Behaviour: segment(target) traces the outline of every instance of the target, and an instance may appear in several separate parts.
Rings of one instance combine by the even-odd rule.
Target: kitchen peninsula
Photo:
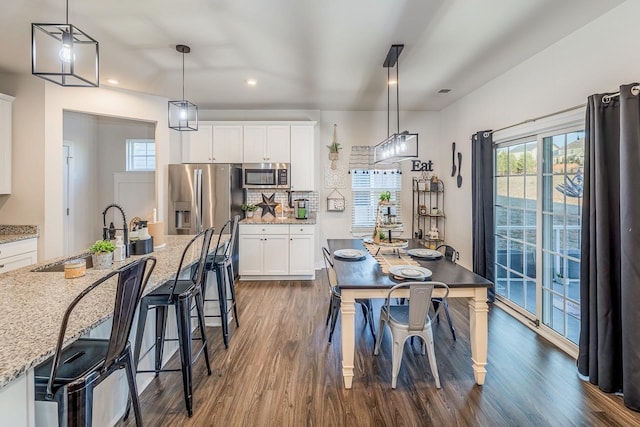
[[[33,367],[53,354],[62,318],[69,304],[81,291],[106,274],[108,270],[87,269],[86,276],[74,279],[64,279],[64,272],[33,272],[66,259],[57,258],[0,275],[0,410],[7,425],[33,425],[35,409],[33,399]],[[89,304],[78,305],[68,326],[67,343],[87,334],[93,335],[96,328],[107,325],[113,308],[115,286],[102,288],[89,298]],[[150,278],[145,292],[149,292],[174,276],[179,264],[184,247],[193,236],[166,236],[167,246],[150,254],[157,259],[157,264]],[[114,268],[141,257],[134,256],[122,263],[114,263]],[[226,244],[229,236],[223,236],[219,244]],[[217,242],[217,236],[210,244],[213,250]],[[140,383],[141,375],[138,379],[140,393],[144,387]],[[115,405],[117,412],[124,409],[119,405]],[[126,398],[126,392],[120,393]],[[111,416],[120,416],[121,412]]]

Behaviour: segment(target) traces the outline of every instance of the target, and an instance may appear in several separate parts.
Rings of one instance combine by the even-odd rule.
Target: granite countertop
[[[0,225],[0,244],[13,242],[27,239],[32,238],[37,238],[39,235],[39,230],[37,225]]]
[[[54,353],[62,318],[69,304],[83,290],[101,277],[107,274],[110,270],[87,269],[85,276],[74,279],[64,279],[64,272],[32,272],[33,268],[44,267],[63,260],[80,256],[61,257],[5,273],[0,274],[0,389]],[[111,286],[105,284],[88,295],[74,310],[68,325],[66,343],[71,342],[111,317],[113,309],[115,286],[115,279]],[[149,254],[157,259],[157,263],[144,292],[148,293],[166,281],[175,276],[184,248],[193,236],[166,236],[166,246]],[[112,267],[116,268],[143,256],[131,256],[127,261],[115,263]],[[221,240],[223,244],[228,241],[228,235],[223,235]],[[217,235],[211,242],[212,251],[217,241]]]
[[[310,214],[307,219],[303,220],[299,220],[294,217],[289,216],[283,217],[275,217],[269,214],[262,217],[259,215],[255,215],[251,218],[246,218],[241,220],[239,224],[294,224],[299,225],[303,224],[312,225],[316,224],[316,214]]]

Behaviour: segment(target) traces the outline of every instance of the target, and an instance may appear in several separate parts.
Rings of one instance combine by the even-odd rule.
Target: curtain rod
[[[601,102],[608,103],[612,100],[612,98],[616,97],[620,95],[620,92],[618,92],[608,95],[604,95]],[[631,91],[632,95],[637,96],[640,92],[640,85],[636,85],[631,88]]]
[[[528,119],[518,123],[504,127],[491,131],[493,133],[508,129],[514,127],[533,122],[567,112],[582,108],[588,104],[584,103],[579,105],[578,105],[552,113],[537,117],[536,118]]]
[[[567,112],[582,108],[588,104],[584,103],[572,107],[534,118],[525,120],[521,122],[511,125],[494,130],[490,131],[490,133],[494,133],[532,122]],[[607,103],[611,101],[612,98],[621,95],[617,91],[616,93],[608,95],[603,96],[603,102]],[[631,88],[631,93],[636,96],[640,93],[640,85],[636,85]],[[471,139],[473,142],[473,134]]]

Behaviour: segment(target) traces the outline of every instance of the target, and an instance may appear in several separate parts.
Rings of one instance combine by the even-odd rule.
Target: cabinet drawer
[[[315,232],[315,225],[310,225],[307,224],[303,225],[290,225],[289,232],[292,235],[313,235]]]
[[[27,266],[37,263],[37,254],[34,250],[34,252],[30,252],[16,255],[11,257],[4,258],[0,258],[0,273],[2,273],[18,269]]]
[[[278,235],[282,234],[289,235],[289,225],[279,224],[274,225],[248,224],[240,224],[240,228],[239,235]]]
[[[35,238],[28,239],[9,243],[0,244],[0,265],[2,260],[2,259],[29,252],[37,251],[37,239]]]

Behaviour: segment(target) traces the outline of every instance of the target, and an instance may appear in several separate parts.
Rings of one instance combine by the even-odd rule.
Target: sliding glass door
[[[543,328],[547,328],[574,343],[578,342],[580,317],[579,294],[580,222],[582,195],[582,176],[584,164],[584,132],[579,130],[558,132],[548,135],[538,135],[497,145],[495,149],[495,186],[496,292],[498,299]]]

